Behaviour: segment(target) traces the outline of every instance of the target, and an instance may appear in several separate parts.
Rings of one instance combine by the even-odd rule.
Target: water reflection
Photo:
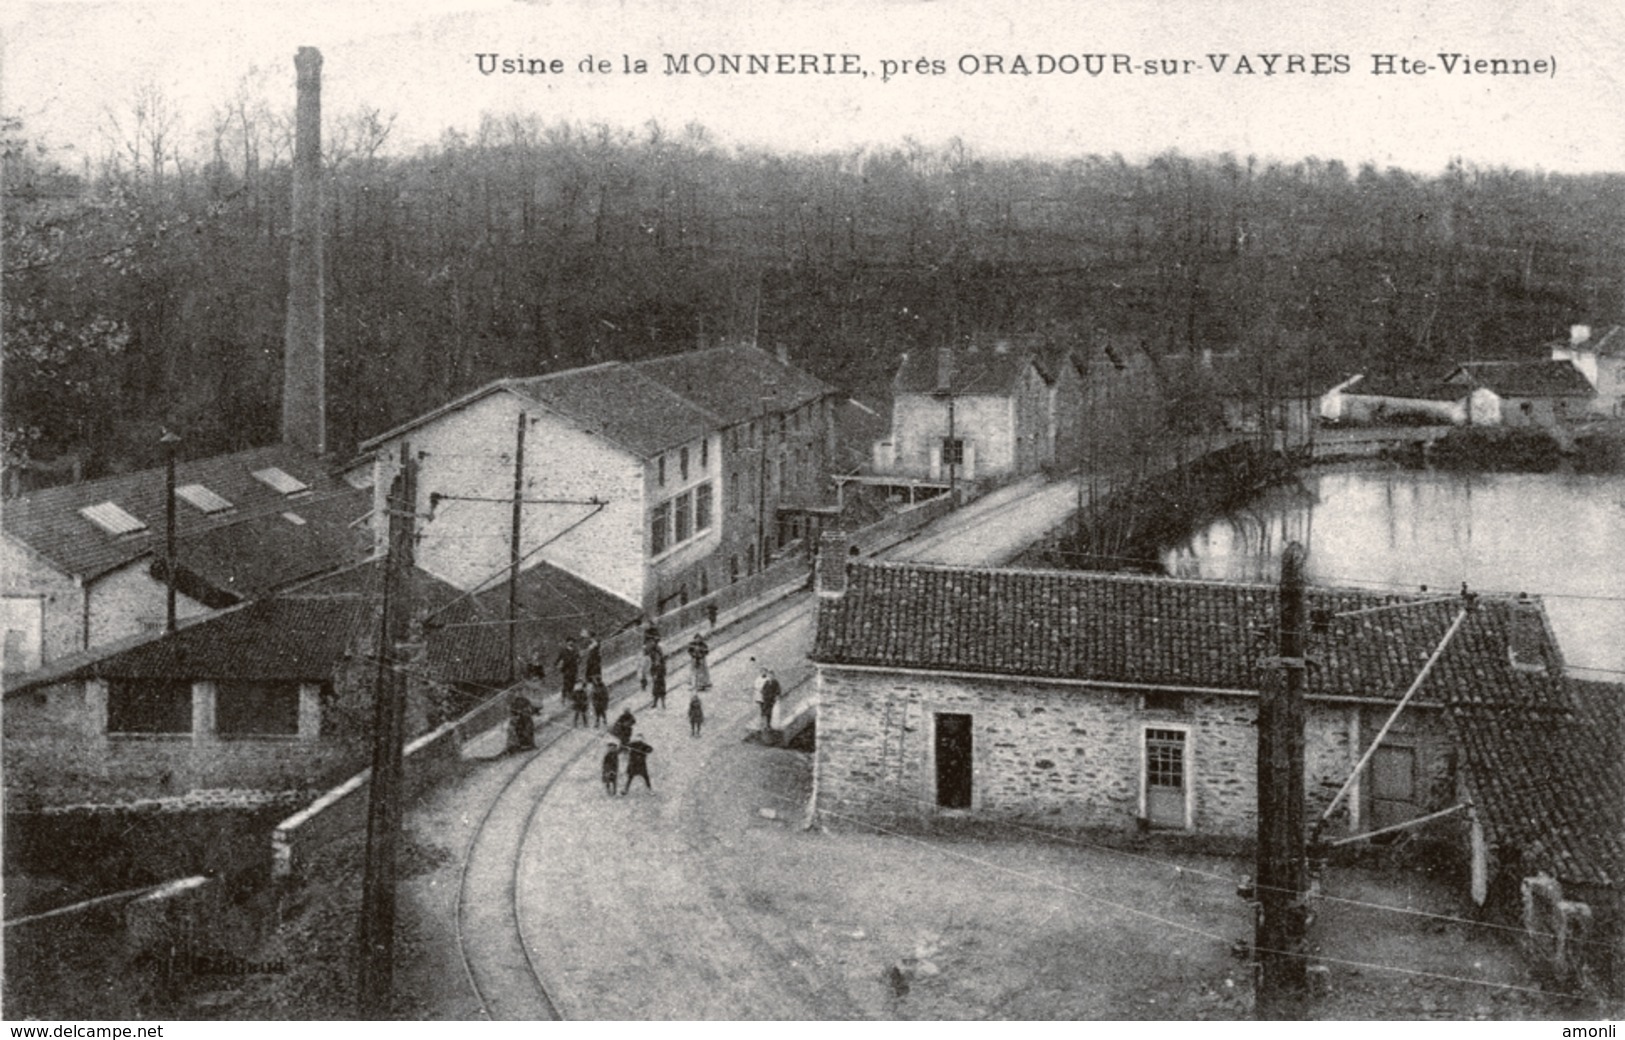
[[[1181,577],[1270,582],[1278,581],[1282,547],[1295,538],[1308,546],[1308,576],[1312,582],[1371,588],[1459,588],[1462,581],[1482,590],[1542,594],[1566,659],[1574,673],[1611,681],[1625,681],[1625,675],[1579,672],[1579,667],[1625,671],[1625,515],[1625,476],[1598,477],[1563,474],[1468,474],[1402,471],[1332,472],[1309,474],[1301,485],[1272,489],[1247,507],[1208,526],[1163,559],[1169,573]]]

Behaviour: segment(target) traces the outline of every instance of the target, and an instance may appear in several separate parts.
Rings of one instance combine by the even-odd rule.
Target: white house
[[[1550,344],[1551,359],[1555,361],[1570,361],[1585,377],[1596,393],[1590,403],[1591,413],[1616,417],[1625,416],[1625,327],[1611,326],[1594,335],[1590,325],[1576,325],[1571,328],[1570,338]]]
[[[513,546],[515,477],[521,494],[518,543],[521,572],[544,561],[652,615],[701,596],[741,574],[741,560],[722,551],[740,540],[746,549],[768,542],[780,498],[797,489],[818,490],[827,452],[808,448],[828,443],[830,388],[751,347],[719,347],[636,364],[612,362],[535,377],[496,381],[362,444],[375,453],[375,533],[384,536],[383,506],[399,463],[399,446],[406,442],[419,462],[416,565],[462,590],[484,588],[507,579]],[[700,391],[678,392],[695,369],[730,371],[707,380],[706,394],[732,394],[732,401],[707,401]],[[728,386],[727,379],[749,385],[749,392]],[[752,553],[744,567],[753,570],[759,561]]]

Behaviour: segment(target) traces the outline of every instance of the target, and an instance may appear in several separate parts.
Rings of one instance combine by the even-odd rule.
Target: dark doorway
[[[937,780],[937,798],[939,807],[961,809],[970,808],[972,799],[972,735],[971,716],[967,714],[938,713],[935,717],[935,749]]]

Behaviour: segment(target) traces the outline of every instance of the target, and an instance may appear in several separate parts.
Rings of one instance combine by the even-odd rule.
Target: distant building
[[[1466,424],[1470,415],[1485,417],[1498,415],[1499,403],[1493,392],[1485,388],[1441,381],[1436,374],[1430,377],[1410,378],[1359,377],[1357,381],[1335,392],[1335,404],[1327,403],[1332,394],[1322,395],[1321,414],[1334,409],[1336,420],[1344,423],[1381,425]]]
[[[1549,344],[1551,360],[1571,362],[1589,382],[1595,394],[1590,403],[1592,413],[1616,417],[1625,416],[1625,327],[1617,325],[1609,326],[1594,334],[1590,325],[1574,325],[1568,339]]]
[[[0,558],[4,594],[5,672],[28,672],[71,653],[107,644],[161,627],[166,621],[168,576],[165,571],[166,473],[160,468],[25,493],[5,502]],[[359,525],[369,508],[369,495],[330,475],[316,458],[297,448],[282,445],[177,463],[176,562],[177,616],[190,617],[254,598],[361,560],[370,550],[370,539]]]
[[[1462,363],[1444,379],[1444,383],[1479,391],[1488,391],[1490,395],[1481,406],[1477,398],[1472,398],[1467,420],[1468,425],[1536,426],[1548,429],[1582,419],[1591,412],[1596,392],[1575,363],[1565,360],[1543,361],[1495,361]]]
[[[982,480],[1026,475],[1056,460],[1057,439],[1067,422],[1057,415],[1063,406],[1081,407],[1078,372],[1069,372],[1067,388],[1056,387],[1059,368],[1048,370],[1027,342],[1000,338],[982,346],[904,355],[894,380],[890,437],[874,445],[873,471],[876,475],[938,482]]]
[[[461,589],[480,589],[506,579],[510,560],[519,423],[525,423],[519,548],[521,571],[544,561],[648,614],[662,613],[756,571],[795,535],[795,525],[780,523],[810,502],[834,497],[828,480],[835,390],[754,346],[724,346],[635,363],[612,362],[534,377],[497,380],[362,444],[375,454],[374,505],[380,512],[398,464],[398,445],[407,442],[420,462],[417,564]]]

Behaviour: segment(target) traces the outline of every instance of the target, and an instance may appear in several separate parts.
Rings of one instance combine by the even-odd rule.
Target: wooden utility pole
[[[370,1020],[386,1019],[391,1012],[395,916],[396,852],[400,823],[402,746],[404,741],[406,677],[399,667],[399,646],[408,640],[410,629],[410,586],[415,532],[416,462],[407,443],[401,443],[400,471],[393,480],[387,502],[389,533],[374,691],[374,720],[365,863],[359,933],[359,962],[357,976],[358,1017]]]
[[[1307,965],[1304,955],[1304,724],[1303,693],[1305,637],[1304,548],[1296,540],[1287,546],[1282,562],[1279,661],[1282,679],[1264,682],[1259,706],[1257,782],[1258,813],[1257,894],[1259,902],[1255,934],[1258,975],[1255,990],[1255,1014],[1258,1019],[1279,1020],[1303,1018],[1307,993]]]
[[[509,581],[508,586],[508,682],[514,682],[517,674],[516,654],[517,590],[521,555],[520,550],[524,468],[524,456],[527,422],[527,416],[522,410],[518,416],[517,426],[511,524]]]
[[[172,432],[165,431],[160,440],[165,450],[166,482],[166,535],[165,556],[166,600],[166,632],[173,633],[177,628],[177,618],[176,585],[177,581],[176,542],[176,446],[182,438]]]

